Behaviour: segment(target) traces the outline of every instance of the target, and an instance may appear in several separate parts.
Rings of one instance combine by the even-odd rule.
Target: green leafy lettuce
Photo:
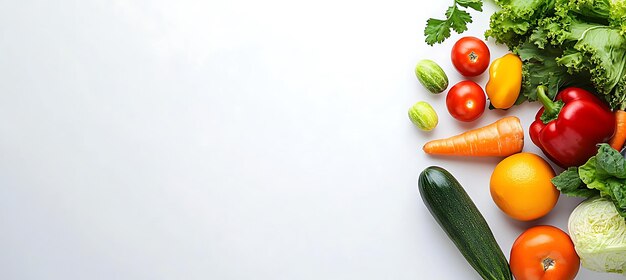
[[[523,76],[521,91],[516,104],[520,104],[528,100],[533,101],[537,100],[537,88],[541,85],[548,87],[547,94],[550,98],[554,98],[559,89],[568,86],[585,86],[585,81],[589,81],[589,75],[580,72],[574,73],[568,72],[566,68],[557,64],[556,59],[564,55],[562,49],[550,45],[546,45],[540,48],[538,45],[531,42],[524,42],[522,45],[514,50],[523,62],[522,66]]]
[[[624,156],[607,144],[600,144],[597,155],[592,157],[583,165],[577,168],[573,166],[552,179],[552,181],[556,188],[564,194],[570,196],[587,197],[600,196],[611,200],[622,217],[626,218],[626,160]]]
[[[540,84],[548,87],[548,97],[554,97],[560,88],[568,86],[578,86],[591,88],[614,109],[626,109],[626,39],[624,35],[626,30],[626,0],[592,0],[500,0],[496,3],[503,8],[491,16],[490,29],[486,31],[485,36],[494,38],[497,42],[506,44],[511,50],[519,55],[523,62],[523,81],[521,93],[517,103],[537,100],[536,89]]]
[[[485,32],[486,37],[493,37],[497,43],[503,43],[510,47],[516,46],[526,41],[533,30],[537,26],[539,19],[543,18],[547,16],[552,16],[555,12],[554,0],[498,0],[496,2],[502,9],[491,16],[490,25],[490,29]]]

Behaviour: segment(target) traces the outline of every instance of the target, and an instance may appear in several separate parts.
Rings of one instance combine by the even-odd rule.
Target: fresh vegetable
[[[446,90],[448,86],[448,78],[446,74],[442,68],[438,64],[431,60],[425,59],[418,62],[415,69],[415,73],[418,79],[423,86],[430,92],[436,94],[440,93]]]
[[[575,208],[569,217],[568,228],[577,253],[582,261],[582,266],[588,269],[601,272],[622,273],[626,273],[626,222],[618,213],[612,203],[608,199],[595,197],[585,201]]]
[[[486,86],[486,92],[493,107],[499,109],[507,109],[513,106],[519,95],[521,87],[522,77],[522,63],[520,59],[517,55],[509,53],[493,61],[489,69],[489,80]]]
[[[510,116],[501,119],[487,126],[467,131],[461,134],[444,139],[435,140],[428,142],[423,146],[423,150],[428,154],[468,156],[508,156],[519,152],[523,149],[524,141],[524,133],[518,117]]]
[[[537,87],[541,85],[548,87],[547,94],[549,98],[553,99],[556,95],[559,89],[570,86],[589,87],[590,78],[588,73],[579,72],[573,73],[568,72],[566,68],[558,65],[555,59],[563,54],[563,50],[550,45],[540,48],[532,42],[525,42],[513,51],[519,56],[522,61],[522,85],[520,93],[515,104],[520,104],[526,101],[535,101],[538,99],[537,94]]]
[[[423,201],[431,214],[453,242],[473,268],[480,274],[483,279],[498,280],[513,280],[508,263],[493,234],[484,218],[458,181],[446,170],[440,167],[432,166],[422,171],[419,177],[418,184],[419,191]]]
[[[574,246],[569,236],[564,232],[556,227],[545,225],[533,227],[523,232],[515,241],[511,249],[510,260],[511,271],[517,280],[574,280],[580,268],[580,259],[575,251]]]
[[[618,110],[614,112],[616,121],[616,128],[614,136],[610,139],[609,143],[611,147],[617,150],[621,150],[626,142],[626,111],[622,110]]]
[[[620,0],[559,0],[549,1],[527,0],[498,0],[501,10],[491,15],[490,28],[484,35],[495,38],[496,42],[505,44],[513,51],[519,55],[523,62],[523,76],[522,91],[517,103],[527,100],[533,101],[537,99],[535,88],[540,85],[550,85],[547,94],[552,99],[557,93],[558,89],[571,86],[595,87],[595,91],[614,109],[626,109],[626,35],[626,1]]]
[[[555,1],[565,2],[561,0],[552,0],[548,1],[534,0],[527,1],[521,0],[498,0],[494,2],[502,8],[500,10],[491,15],[490,24],[490,29],[485,32],[485,36],[495,38],[497,43],[503,43],[512,48],[528,40],[528,38],[541,19],[555,15]]]
[[[446,97],[446,106],[451,116],[458,120],[468,122],[478,119],[484,112],[486,104],[486,100],[485,93],[479,85],[472,81],[466,80],[467,81],[462,81],[453,86],[449,91]]]
[[[552,168],[544,159],[537,155],[530,153],[519,153],[510,156],[498,163],[493,172],[490,179],[490,193],[495,203],[504,213],[513,218],[522,221],[528,221],[537,219],[546,215],[553,209],[557,202],[559,197],[559,193],[551,182],[555,174]]]
[[[478,11],[482,11],[482,0],[454,0],[454,4],[448,8],[445,13],[446,19],[444,20],[431,18],[427,20],[427,24],[425,30],[424,29],[425,40],[428,45],[432,45],[443,42],[447,38],[449,38],[451,33],[450,29],[452,29],[459,34],[467,30],[467,24],[472,22],[471,15],[465,10],[470,8]]]
[[[545,105],[536,115],[535,120],[531,125],[529,131],[532,140],[550,159],[563,168],[581,165],[597,152],[596,144],[608,141],[613,135],[615,131],[615,118],[613,114],[605,104],[591,93],[580,88],[570,87],[563,90],[558,94],[555,101],[550,100],[545,93],[546,86],[538,86],[538,92],[539,100]]]
[[[583,165],[577,168],[571,167],[551,180],[561,193],[571,196],[585,197],[602,196],[612,202],[621,216],[626,218],[626,159],[616,150],[612,148],[607,144],[601,144],[596,155],[592,157]]]
[[[469,37],[464,37],[458,40],[454,45],[451,52],[451,59],[452,63],[459,73],[460,73],[464,76],[471,77],[477,76],[483,73],[489,65],[490,59],[490,52],[488,47],[482,40],[475,37],[467,36]]]
[[[438,117],[435,111],[432,106],[428,102],[420,101],[416,103],[409,109],[408,114],[411,121],[414,124],[421,130],[429,131],[433,129],[437,126],[438,122]]]

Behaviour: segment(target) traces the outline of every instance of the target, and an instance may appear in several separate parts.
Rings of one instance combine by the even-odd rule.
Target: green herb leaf
[[[427,44],[432,46],[436,43],[440,43],[451,36],[451,29],[458,33],[461,33],[467,30],[467,24],[472,22],[472,17],[467,11],[460,9],[462,8],[469,9],[467,8],[473,9],[478,11],[482,11],[482,0],[455,0],[454,4],[447,9],[445,14],[446,18],[445,20],[431,18],[427,20],[425,31],[424,29],[425,40]]]
[[[460,6],[467,8],[471,8],[477,11],[483,11],[482,6],[483,4],[481,0],[456,0],[456,3]]]
[[[441,20],[432,18],[427,21],[426,27],[424,31],[424,35],[426,36],[426,40],[427,44],[432,45],[443,42],[446,38],[450,37],[450,23],[446,20]]]
[[[446,13],[452,29],[459,34],[467,30],[467,23],[471,23],[472,19],[469,13],[465,11],[459,9],[455,7],[450,7]]]

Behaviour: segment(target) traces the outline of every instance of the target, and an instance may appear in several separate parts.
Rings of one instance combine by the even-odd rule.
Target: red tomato
[[[510,263],[511,270],[516,280],[573,280],[578,273],[580,265],[580,261],[570,237],[564,231],[552,226],[535,226],[522,233],[516,240],[511,248]]]
[[[458,72],[465,76],[471,77],[480,75],[486,70],[490,62],[490,51],[486,44],[481,40],[475,37],[468,36],[460,39],[455,43],[452,49],[451,56],[452,64],[454,65]]]
[[[466,80],[468,81],[462,81],[453,86],[448,92],[446,99],[446,105],[449,112],[455,119],[468,122],[475,120],[481,116],[485,110],[486,100],[485,94],[483,90],[479,85],[472,81]]]

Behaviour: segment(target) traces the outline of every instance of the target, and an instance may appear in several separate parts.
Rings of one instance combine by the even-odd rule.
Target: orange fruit
[[[555,176],[554,170],[545,160],[536,154],[528,153],[519,153],[510,156],[501,161],[496,167],[493,172],[490,181],[490,190],[492,198],[497,206],[505,213],[512,218],[523,221],[530,221],[544,216],[552,210],[558,201],[559,193],[550,180]]]

